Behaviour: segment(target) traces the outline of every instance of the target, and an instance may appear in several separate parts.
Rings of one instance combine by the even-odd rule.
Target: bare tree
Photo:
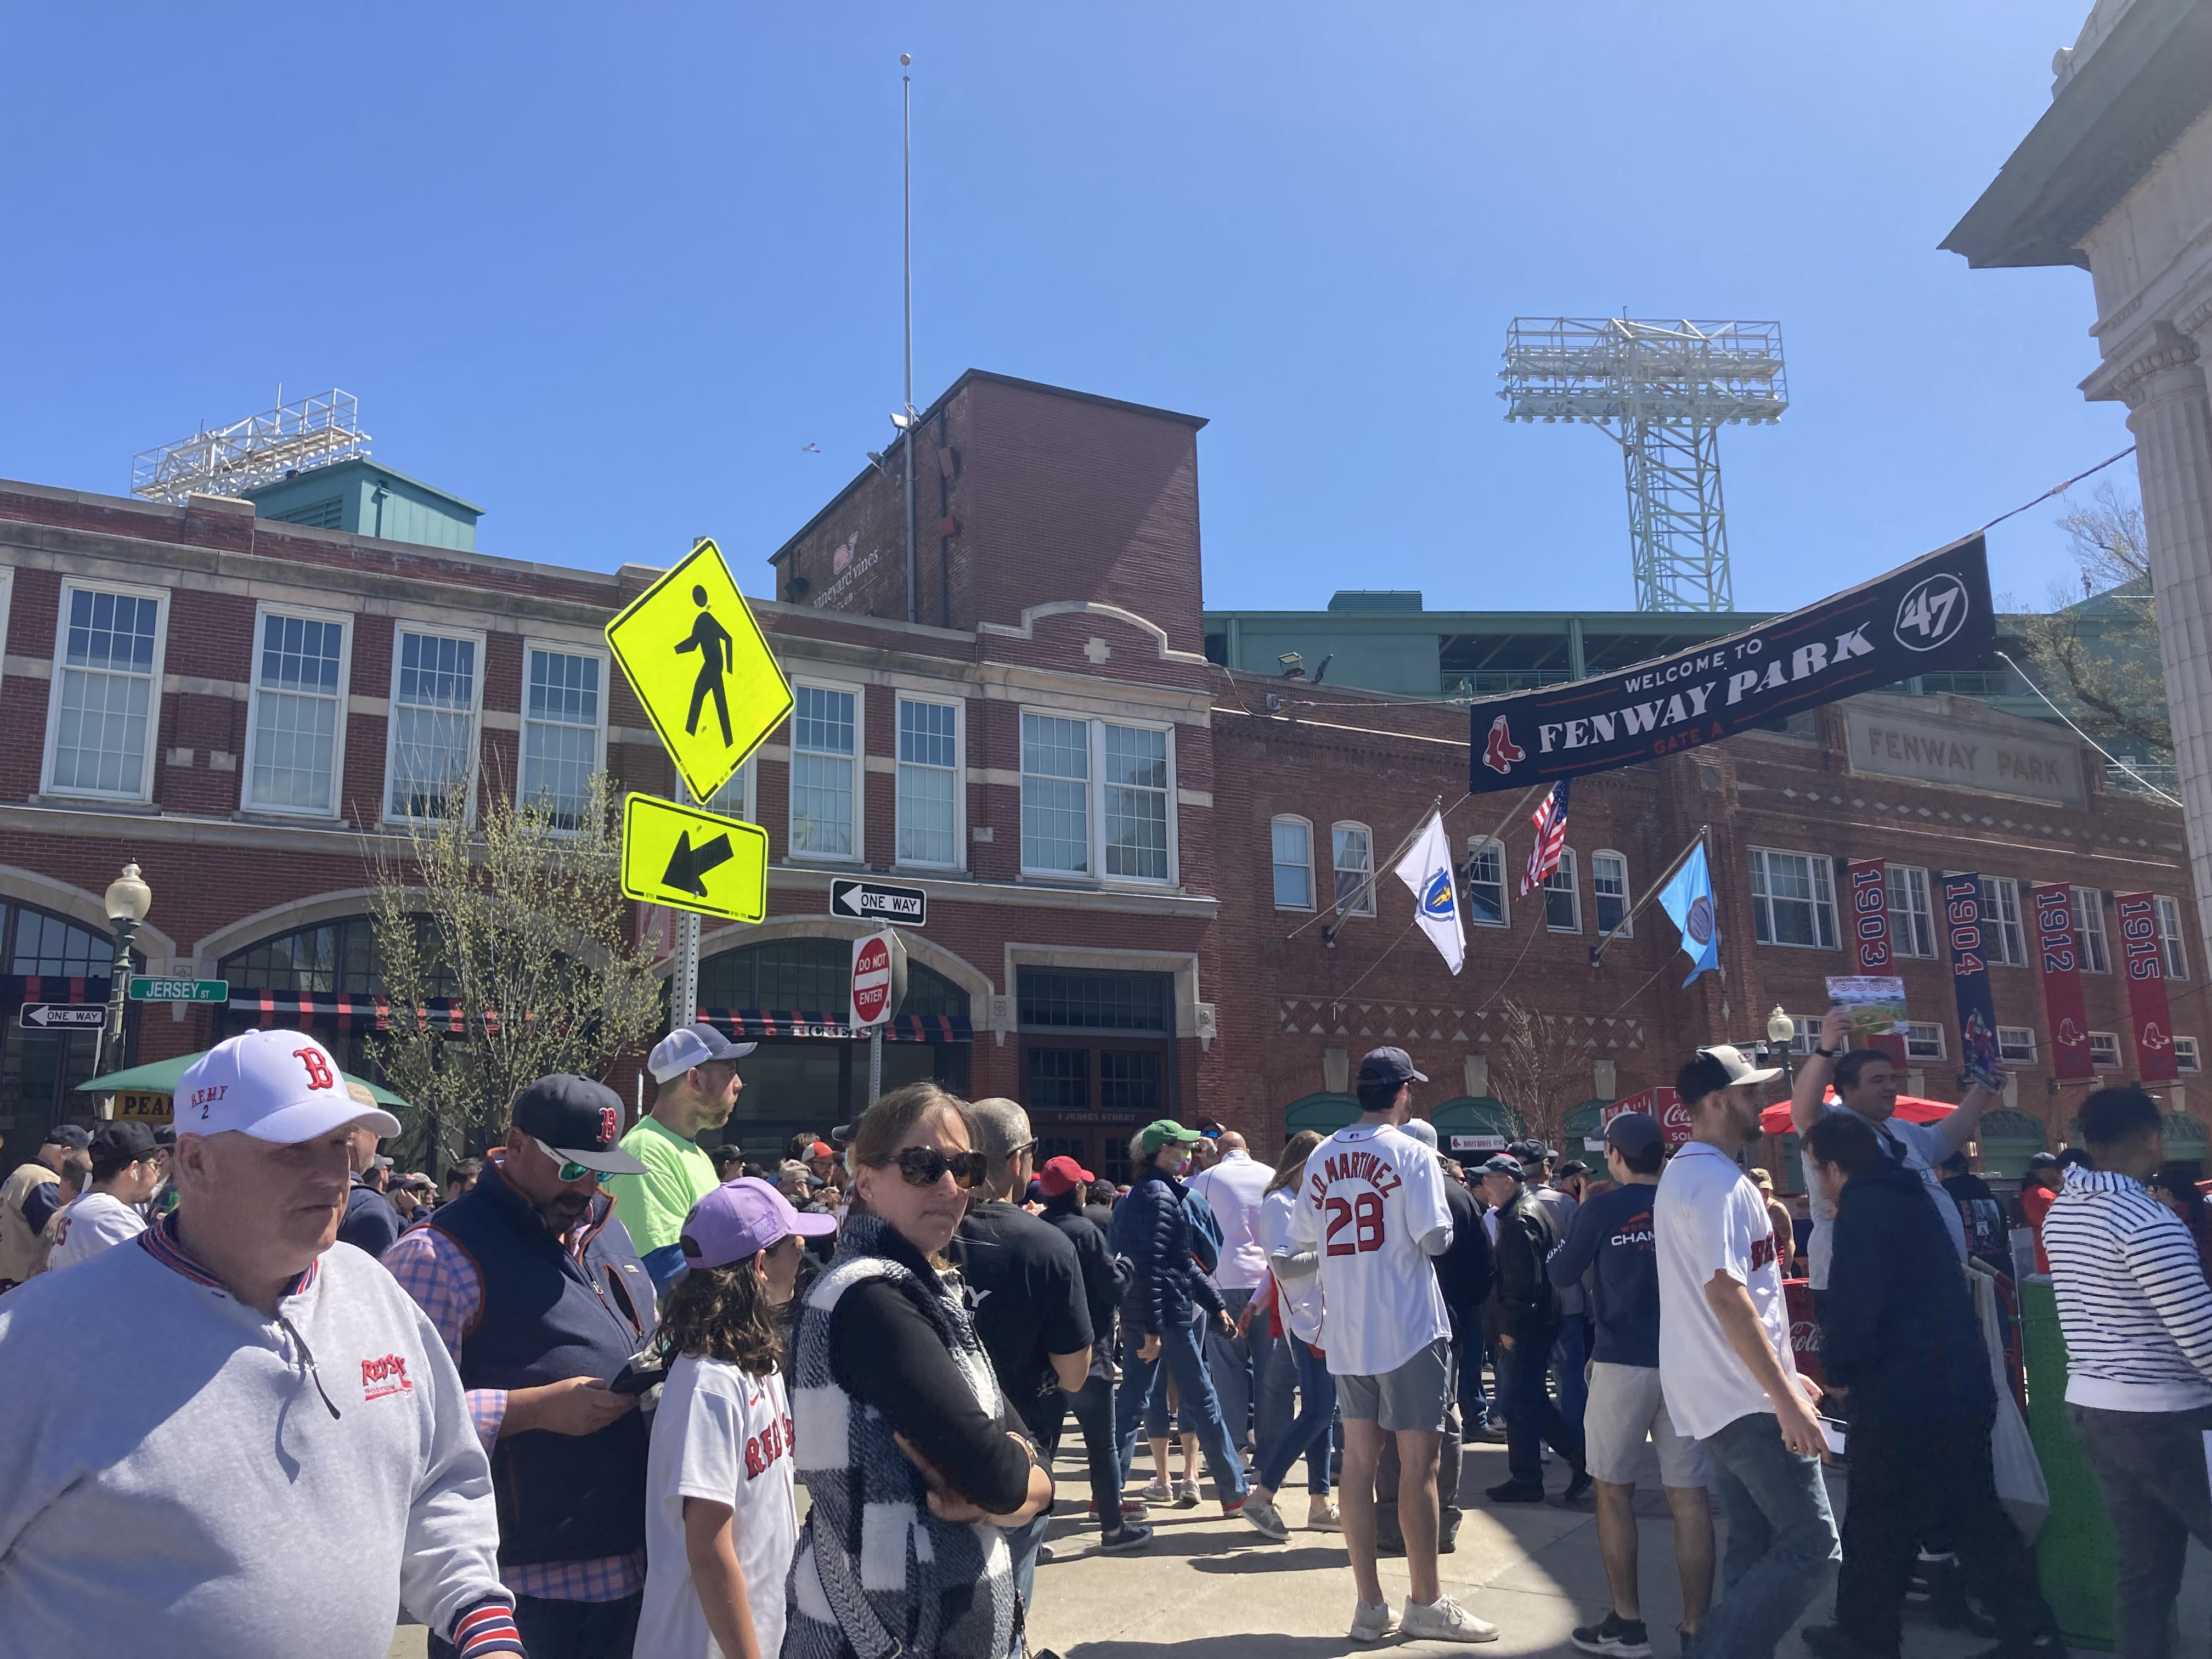
[[[2078,569],[2080,593],[2065,583],[2053,587],[2049,611],[2024,617],[2020,638],[2045,689],[2075,705],[2069,711],[2100,743],[2152,763],[2168,763],[2172,758],[2172,736],[2166,696],[2143,516],[2139,504],[2108,482],[2058,520]]]
[[[1587,1043],[1574,1037],[1568,1018],[1542,1012],[1509,998],[1499,1005],[1501,1032],[1488,1054],[1493,1087],[1520,1114],[1528,1134],[1556,1147],[1564,1135],[1564,1121],[1579,1083],[1588,1081]]]
[[[489,787],[472,828],[459,791],[405,827],[398,854],[378,854],[371,915],[390,1020],[371,1043],[391,1087],[411,1103],[407,1139],[436,1164],[462,1153],[485,1132],[496,1138],[520,1089],[548,1073],[600,1076],[617,1055],[640,1048],[659,1025],[663,991],[649,951],[635,941],[618,879],[619,833],[606,775],[594,775],[582,805],[561,811],[544,801],[516,805],[503,791]]]

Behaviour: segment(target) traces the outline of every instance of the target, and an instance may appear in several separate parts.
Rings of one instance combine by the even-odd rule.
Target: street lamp
[[[1778,1048],[1783,1057],[1786,1088],[1794,1091],[1794,1080],[1790,1056],[1797,1032],[1796,1021],[1778,1004],[1767,1019],[1765,1031],[1770,1048]]]
[[[138,927],[149,913],[153,896],[149,885],[141,878],[139,866],[134,862],[125,864],[119,877],[107,888],[105,898],[106,912],[112,926],[115,945],[106,1018],[94,1057],[94,1075],[100,1074],[106,1051],[120,1055],[125,1009],[131,972],[131,944]]]

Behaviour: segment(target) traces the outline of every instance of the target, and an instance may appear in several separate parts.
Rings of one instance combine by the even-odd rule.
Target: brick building
[[[717,799],[770,836],[769,917],[762,926],[706,925],[699,999],[710,1017],[761,1042],[730,1137],[763,1152],[863,1104],[866,1053],[842,1026],[852,923],[827,914],[835,877],[875,870],[928,890],[929,925],[908,937],[913,983],[884,1055],[888,1084],[922,1076],[1027,1103],[1045,1144],[1121,1173],[1127,1135],[1156,1115],[1219,1118],[1272,1147],[1288,1128],[1342,1121],[1348,1068],[1366,1047],[1399,1041],[1435,1080],[1425,1099],[1454,1133],[1501,1133],[1523,1116],[1569,1138],[1606,1102],[1668,1078],[1691,1042],[1757,1035],[1775,1003],[1809,1018],[1843,961],[1832,859],[1889,859],[1907,932],[1926,872],[1970,862],[1989,877],[2186,894],[2178,813],[2112,793],[2048,729],[1969,697],[1863,698],[1770,732],[1576,785],[1567,876],[1524,902],[1513,890],[1529,834],[1505,797],[1465,799],[1467,713],[1443,701],[1273,678],[1211,661],[1201,601],[1195,417],[971,371],[920,417],[913,592],[908,592],[902,446],[861,474],[772,556],[778,599],[755,607],[796,694],[796,709]],[[444,779],[572,797],[600,764],[623,787],[672,793],[672,769],[605,652],[600,629],[657,571],[578,572],[255,515],[252,503],[198,496],[181,508],[0,483],[0,901],[2,1166],[16,1161],[56,1116],[80,1115],[91,1039],[21,1028],[21,1002],[103,998],[111,947],[100,894],[126,858],[142,865],[157,898],[138,940],[146,969],[229,980],[228,1007],[133,1013],[131,1060],[184,1054],[257,1018],[308,1023],[358,1060],[376,968],[365,918],[371,865]],[[1455,980],[1407,924],[1411,900],[1386,874],[1364,915],[1330,913],[1439,798],[1478,902],[1466,971]],[[1673,929],[1653,908],[1592,969],[1589,945],[1702,826],[1710,826],[1726,977],[1680,991]],[[2005,794],[1887,757],[1878,732],[1906,728],[2034,756]],[[1946,973],[1918,959],[1906,965],[1927,1091],[1947,1095],[1958,1054]],[[2070,1109],[2023,1056],[2004,1151],[2063,1137]],[[2000,1020],[2031,1034],[2043,1022],[2031,968],[1995,970]],[[2088,977],[2093,1024],[2124,1033],[2116,976]],[[2184,963],[2175,1022],[2191,1034],[2204,964]],[[1507,1000],[1554,1018],[1540,1042],[1511,1039]]]

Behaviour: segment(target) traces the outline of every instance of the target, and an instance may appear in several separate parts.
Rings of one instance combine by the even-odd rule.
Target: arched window
[[[1332,842],[1334,877],[1334,902],[1341,915],[1370,916],[1375,914],[1372,836],[1367,825],[1351,822],[1339,822],[1332,826]]]
[[[1310,823],[1301,817],[1284,814],[1272,819],[1273,863],[1274,901],[1276,908],[1312,910],[1315,907]]]
[[[720,952],[701,962],[699,978],[700,1006],[714,1009],[806,1012],[842,1019],[849,1004],[852,944],[845,939],[799,938],[768,941]],[[900,1014],[966,1018],[970,1010],[968,991],[919,961],[908,959],[908,991]]]
[[[238,991],[264,990],[294,995],[319,993],[376,996],[385,989],[371,916],[358,915],[335,918],[261,940],[222,959],[217,972]],[[459,995],[458,977],[442,963],[434,975],[433,995],[446,997]],[[428,934],[428,918],[417,915],[415,924],[428,954],[435,955]]]
[[[1595,923],[1601,934],[1614,933],[1621,937],[1630,936],[1633,929],[1628,921],[1631,901],[1625,855],[1608,848],[1594,851],[1591,858]]]
[[[109,977],[115,951],[111,935],[94,932],[57,915],[26,904],[10,903],[6,929],[10,974],[21,976]]]
[[[1469,917],[1474,925],[1502,927],[1510,927],[1503,842],[1493,838],[1471,837],[1468,842],[1465,884],[1468,901]]]

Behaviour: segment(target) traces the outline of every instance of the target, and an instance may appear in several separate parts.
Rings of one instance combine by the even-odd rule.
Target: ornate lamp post
[[[131,945],[137,931],[150,911],[153,896],[149,885],[142,879],[138,865],[127,862],[118,879],[110,884],[105,896],[106,911],[112,927],[115,945],[106,1018],[94,1057],[94,1075],[100,1075],[106,1055],[121,1056],[124,1015],[131,971]]]
[[[1765,1032],[1771,1050],[1778,1049],[1783,1058],[1786,1087],[1794,1091],[1794,1076],[1790,1057],[1797,1031],[1796,1021],[1778,1004],[1766,1021]]]

